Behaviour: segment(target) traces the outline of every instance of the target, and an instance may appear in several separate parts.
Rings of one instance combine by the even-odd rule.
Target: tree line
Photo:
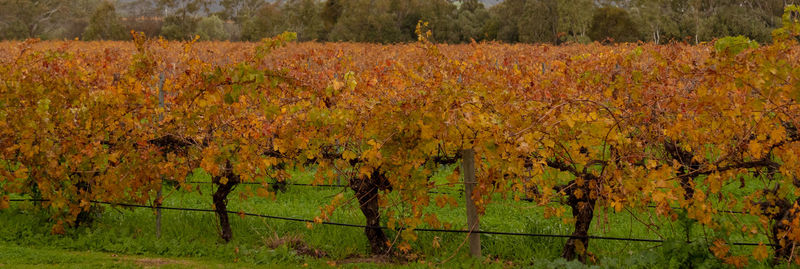
[[[287,31],[297,32],[300,41],[345,41],[387,43],[410,42],[416,39],[415,28],[419,20],[429,21],[435,42],[458,43],[477,41],[492,41],[538,43],[634,42],[639,41],[662,43],[677,41],[697,43],[721,37],[741,35],[760,42],[769,42],[771,30],[779,27],[784,6],[798,0],[506,0],[489,7],[477,0],[170,0],[0,0],[0,39],[24,39],[28,38],[100,40],[128,40],[130,29],[173,40],[187,40],[199,36],[201,40],[255,41]]]

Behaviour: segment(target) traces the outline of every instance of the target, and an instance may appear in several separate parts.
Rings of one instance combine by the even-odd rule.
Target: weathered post
[[[163,179],[162,179],[158,189],[156,198],[155,202],[156,210],[156,237],[160,239],[161,233],[161,222],[162,218],[161,207],[162,203],[161,201],[162,197],[163,185]],[[162,110],[165,108],[165,93],[163,88],[165,77],[162,72],[159,76],[158,88],[159,92],[159,105]],[[164,116],[163,111],[159,113],[158,120],[159,125],[161,121],[163,121]]]
[[[471,232],[468,236],[471,257],[481,257],[480,235],[476,232],[480,231],[479,219],[477,212],[477,208],[473,199],[472,194],[476,183],[475,174],[475,153],[473,149],[461,150],[462,163],[461,164],[461,170],[463,174],[466,202],[467,219],[468,229]]]

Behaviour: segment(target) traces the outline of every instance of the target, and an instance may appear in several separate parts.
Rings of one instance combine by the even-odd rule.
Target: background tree
[[[124,39],[128,36],[117,15],[115,5],[108,1],[104,1],[94,12],[91,17],[89,24],[83,34],[83,38],[86,40],[117,40]]]
[[[96,9],[104,2],[100,0],[74,0],[65,8],[64,12],[53,21],[53,23],[48,24],[47,38],[68,39],[83,38],[83,34],[90,22],[91,17]]]
[[[742,35],[760,42],[768,42],[771,38],[771,30],[767,21],[761,20],[764,18],[758,10],[752,10],[746,7],[738,5],[726,5],[708,19],[707,34],[709,38],[714,37],[735,36]]]
[[[457,23],[458,7],[447,0],[431,0],[427,1],[422,1],[420,16],[422,21],[429,22],[433,35],[433,41],[439,42],[458,43],[462,41],[459,37],[460,35],[460,27]],[[416,35],[415,31],[409,31],[408,33],[412,35],[412,40],[416,40]]]
[[[343,7],[342,0],[327,0],[323,6],[320,16],[323,21],[325,29],[324,33],[325,33],[327,40],[327,36],[332,30],[342,13]]]
[[[487,38],[486,29],[487,22],[490,18],[490,15],[488,11],[480,1],[476,0],[465,0],[467,1],[462,1],[456,12],[455,21],[456,24],[459,28],[458,35],[459,33],[458,39],[462,42],[469,42],[473,39],[479,41]]]
[[[403,41],[402,34],[396,23],[395,14],[392,13],[390,0],[354,0],[345,2],[342,14],[330,34],[329,40],[334,41],[377,42],[382,43],[391,43]]]
[[[37,37],[46,37],[47,32],[52,23],[67,10],[70,1],[62,0],[1,0],[0,6],[0,37],[7,39],[21,39]]]
[[[418,22],[423,19],[424,8],[429,8],[424,1],[414,0],[389,0],[389,6],[388,11],[394,16],[394,26],[401,34],[396,41],[405,41],[416,40],[415,30]]]
[[[240,17],[239,21],[241,29],[241,40],[250,41],[255,41],[267,37],[276,35],[281,32],[283,21],[282,14],[279,5],[274,3],[263,4],[251,17]]]
[[[595,6],[592,0],[562,0],[557,4],[558,16],[558,24],[557,28],[559,33],[564,33],[562,40],[565,40],[573,42],[586,43],[590,41],[587,33],[591,24]]]
[[[157,0],[135,0],[125,3],[119,3],[117,11],[122,18],[121,20],[126,30],[132,30],[138,32],[143,32],[148,36],[157,36],[161,35],[161,30],[163,23],[164,10],[159,8]]]
[[[455,19],[458,7],[449,1],[443,0],[391,0],[390,11],[394,14],[396,27],[402,33],[398,41],[409,42],[417,39],[416,28],[418,22],[423,21],[428,22],[433,34],[433,41],[455,43],[460,41],[459,36],[459,28]]]
[[[627,17],[635,30],[623,35],[626,41],[645,40],[661,44],[673,40],[709,41],[719,37],[743,35],[763,43],[770,40],[771,29],[779,28],[784,5],[794,3],[798,0],[515,0],[493,1],[496,5],[486,8],[486,0],[200,0],[107,0],[112,2],[119,16],[118,20],[124,29],[144,32],[149,36],[161,35],[168,39],[185,40],[193,37],[202,18],[215,15],[224,22],[223,27],[230,40],[256,40],[286,31],[296,31],[300,40],[360,41],[385,43],[410,42],[416,39],[415,29],[418,21],[427,21],[433,33],[431,41],[453,43],[468,42],[473,39],[509,42],[540,42],[553,43],[590,41],[589,31],[595,19],[595,10],[600,7],[610,7],[598,19],[609,20],[608,15]],[[19,39],[38,37],[47,39],[84,37],[94,12],[104,0],[0,0],[0,39]],[[628,29],[630,22],[623,19],[621,26],[607,20],[609,27]],[[594,34],[605,35],[611,30],[596,28]]]
[[[526,2],[523,9],[524,13],[518,23],[519,35],[519,41],[524,42],[542,42],[559,43],[559,24],[560,20],[559,6],[561,2],[557,0],[535,0]]]
[[[265,4],[268,2],[264,0],[220,0],[219,5],[223,8],[215,14],[220,18],[224,20],[237,20],[241,18],[247,18],[252,16]]]
[[[264,0],[221,0],[219,3],[222,8],[214,14],[224,21],[231,21],[234,23],[224,23],[225,29],[229,34],[231,41],[239,41],[243,40],[244,31],[251,31],[248,35],[252,34],[252,23],[256,15],[265,5],[269,5],[270,3]],[[246,30],[245,27],[251,27]],[[249,38],[244,40],[250,40]]]
[[[644,39],[659,44],[670,39],[681,39],[678,28],[678,21],[676,20],[677,12],[674,8],[673,4],[674,0],[637,0],[634,5],[630,10],[632,18],[640,27],[640,31],[644,33]]]
[[[306,41],[319,39],[324,37],[325,25],[320,14],[322,10],[321,4],[315,0],[290,0],[284,4],[282,8],[285,18],[286,25],[285,30],[297,33],[299,41]]]
[[[192,38],[192,34],[196,31],[197,24],[199,20],[197,16],[200,11],[204,11],[208,14],[208,6],[211,0],[159,0],[158,7],[164,11],[164,23],[161,29],[161,34],[168,39],[184,40]]]
[[[225,28],[225,22],[216,15],[205,17],[199,20],[197,28],[195,34],[199,36],[201,40],[226,40],[230,38],[230,34]]]
[[[506,0],[490,8],[491,17],[486,26],[487,37],[490,39],[508,42],[519,42],[519,22],[524,10],[526,1],[522,0]]]
[[[704,40],[710,40],[710,32],[707,26],[711,17],[717,12],[719,8],[723,6],[722,0],[715,1],[713,0],[689,0],[688,7],[689,5],[689,12],[683,14],[690,16],[689,23],[693,27],[692,38],[694,39],[694,43],[696,44]]]
[[[634,23],[630,18],[626,10],[619,8],[610,6],[597,9],[592,19],[592,24],[589,33],[589,37],[596,41],[602,41],[610,38],[617,42],[632,42],[638,40],[639,33]]]

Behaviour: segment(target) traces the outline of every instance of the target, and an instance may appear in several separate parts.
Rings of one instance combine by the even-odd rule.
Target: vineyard
[[[140,206],[160,210],[174,197],[192,195],[213,201],[205,210],[216,212],[216,220],[193,225],[215,227],[225,243],[238,236],[231,227],[229,200],[275,199],[289,189],[342,186],[353,191],[328,193],[312,218],[299,220],[311,229],[331,223],[337,211],[355,204],[365,223],[350,223],[363,230],[371,255],[409,255],[425,231],[458,231],[462,241],[470,234],[501,230],[481,223],[480,230],[442,216],[442,212],[464,210],[460,202],[481,215],[504,209],[494,205],[514,200],[570,226],[558,258],[601,264],[604,256],[593,255],[591,227],[614,215],[630,216],[654,232],[648,238],[660,243],[670,238],[657,231],[666,222],[693,222],[709,232],[681,235],[684,242],[701,242],[720,262],[739,267],[759,262],[800,264],[800,185],[800,46],[797,41],[800,25],[790,14],[800,10],[790,6],[781,29],[774,31],[774,43],[757,45],[741,38],[727,38],[705,45],[602,44],[558,46],[481,43],[450,45],[428,43],[426,24],[418,25],[419,42],[402,45],[378,45],[347,43],[294,43],[291,32],[256,43],[204,42],[169,42],[133,33],[133,42],[26,41],[0,43],[0,209],[12,210],[16,201],[32,201],[47,212],[53,235],[87,223],[102,204]]]

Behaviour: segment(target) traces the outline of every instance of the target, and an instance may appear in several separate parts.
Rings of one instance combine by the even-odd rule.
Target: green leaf
[[[225,103],[228,104],[233,104],[235,101],[234,97],[230,94],[232,93],[226,93],[223,98]]]

